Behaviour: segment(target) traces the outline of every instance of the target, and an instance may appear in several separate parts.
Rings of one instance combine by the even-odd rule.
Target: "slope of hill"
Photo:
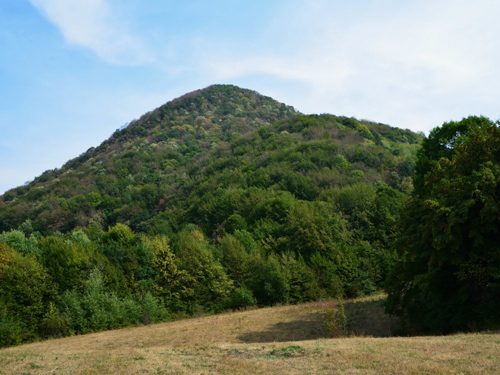
[[[117,131],[97,148],[92,148],[78,157],[69,161],[60,169],[48,170],[28,185],[11,190],[4,195],[0,209],[0,231],[15,228],[26,219],[32,219],[36,231],[59,230],[68,231],[77,226],[88,224],[90,214],[107,218],[107,213],[130,203],[125,190],[134,187],[148,186],[144,193],[153,186],[161,185],[163,189],[156,189],[154,196],[148,199],[147,211],[155,207],[167,185],[174,183],[164,178],[174,174],[182,176],[193,163],[205,155],[221,141],[229,139],[236,134],[245,134],[258,128],[296,114],[294,109],[255,92],[227,85],[217,85],[191,93],[170,102],[143,116]],[[108,220],[108,224],[113,224],[114,219]],[[136,208],[133,204],[132,211]]]
[[[372,122],[330,115],[302,115],[289,107],[252,91],[230,86],[212,86],[175,100],[137,119],[99,146],[68,162],[60,169],[45,172],[29,185],[8,191],[0,201],[0,345],[11,345],[44,337],[63,336],[140,324],[205,311],[215,312],[238,307],[302,302],[340,296],[352,297],[369,294],[381,288],[395,257],[390,247],[394,224],[412,186],[411,177],[416,153],[421,137],[415,133]]]
[[[352,328],[365,335],[349,333],[347,338],[329,338],[322,320],[326,311],[334,306],[334,302],[322,302],[300,305],[269,308],[182,320],[174,322],[53,340],[0,350],[0,374],[27,373],[34,374],[136,374],[140,373],[159,374],[206,374],[210,373],[263,374],[415,374],[496,374],[500,365],[500,333],[491,333],[430,337],[381,337],[380,333],[387,333],[391,322],[381,314],[380,300],[363,299],[345,302],[347,318]]]
[[[131,122],[126,128],[116,131],[107,141],[65,164],[62,168],[47,171],[26,186],[16,188],[6,193],[0,200],[0,231],[16,228],[28,219],[32,221],[34,230],[44,234],[59,231],[66,232],[78,227],[85,227],[91,222],[101,222],[104,228],[125,221],[135,229],[158,213],[176,207],[186,198],[201,195],[192,189],[198,185],[211,185],[211,189],[230,186],[268,188],[289,191],[298,198],[312,200],[319,196],[320,189],[366,181],[382,180],[390,184],[412,174],[412,158],[420,137],[413,133],[379,124],[334,116],[306,116],[298,114],[294,109],[255,92],[227,85],[217,85],[185,95]],[[303,185],[314,184],[315,188]]]

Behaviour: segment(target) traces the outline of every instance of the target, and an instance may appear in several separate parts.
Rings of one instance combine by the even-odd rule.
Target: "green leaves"
[[[493,297],[500,287],[500,258],[498,254],[500,209],[498,203],[500,199],[500,155],[494,149],[500,145],[500,130],[497,125],[482,117],[471,117],[458,123],[446,123],[442,129],[434,129],[419,155],[420,185],[404,211],[395,247],[402,256],[388,284],[389,300],[388,311],[404,317],[414,327],[441,332],[486,327],[487,322],[499,317],[500,306],[497,298]],[[422,169],[425,163],[427,169]]]
[[[59,295],[47,297],[54,305],[42,319],[48,332],[63,332],[66,322],[75,333],[138,322],[139,305],[147,305],[149,310],[140,312],[151,321],[162,308],[178,314],[193,314],[199,311],[219,311],[229,306],[235,307],[305,301],[317,298],[369,293],[380,287],[393,259],[389,247],[398,211],[412,187],[410,182],[419,136],[411,132],[368,121],[330,115],[301,115],[292,108],[251,91],[219,84],[179,98],[133,121],[98,147],[69,162],[59,170],[48,171],[28,185],[15,189],[0,200],[0,232],[0,245],[7,243],[17,251],[0,259],[0,267],[11,261],[13,254],[36,257],[40,275],[51,274],[47,282],[57,288]],[[440,215],[454,225],[475,205],[476,197],[484,206],[479,218],[494,218],[497,210],[494,194],[496,177],[495,166],[486,165],[474,178],[482,183],[472,186],[471,204],[452,211],[442,199],[432,198]],[[433,177],[437,189],[448,190],[448,166],[433,159],[440,169]],[[486,227],[477,226],[470,232],[472,241],[487,244],[481,231]],[[443,230],[439,240],[445,244],[454,232],[435,224],[429,231]],[[461,277],[467,278],[478,273],[462,271]],[[124,310],[135,318],[126,321]],[[10,327],[11,320],[6,318],[4,325]],[[121,322],[111,319],[114,313]]]
[[[0,243],[0,320],[3,315],[8,322],[10,317],[15,319],[26,332],[28,336],[37,334],[42,319],[47,309],[49,302],[57,292],[50,276],[40,263],[39,264],[33,256],[28,256],[24,257],[11,248]]]

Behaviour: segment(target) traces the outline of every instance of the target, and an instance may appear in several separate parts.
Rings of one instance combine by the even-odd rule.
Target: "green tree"
[[[414,181],[415,189],[417,194],[424,189],[425,177],[432,168],[433,164],[441,158],[452,159],[456,151],[456,147],[462,144],[467,138],[468,133],[473,129],[477,129],[483,126],[489,126],[492,122],[484,117],[471,116],[458,122],[452,121],[444,124],[440,127],[436,127],[430,132],[429,137],[424,139],[420,148],[417,154],[418,159],[416,163]]]
[[[120,269],[127,280],[128,286],[137,291],[143,291],[144,287],[151,283],[152,274],[152,270],[150,266],[150,257],[146,248],[141,244],[141,237],[136,235],[128,226],[119,223],[102,235],[99,241],[99,251],[108,258],[112,265]]]
[[[278,256],[271,254],[267,259],[260,256],[250,257],[249,268],[252,275],[248,281],[248,287],[253,293],[258,303],[262,305],[273,305],[277,303],[288,303],[290,295],[290,276],[281,264]]]
[[[403,211],[396,243],[399,254],[399,260],[387,284],[388,297],[387,312],[401,316],[408,325],[418,329],[445,333],[460,330],[481,329],[497,323],[500,317],[500,255],[498,248],[500,241],[499,223],[500,209],[500,132],[498,125],[482,117],[470,117],[459,123],[453,123],[453,129],[457,130],[452,137],[441,139],[442,132],[439,128],[431,131],[431,138],[426,144],[437,145],[436,148],[423,148],[419,155],[419,163],[428,162],[426,169],[420,169],[418,177],[422,182]],[[445,124],[444,129],[448,129],[450,124]]]
[[[32,256],[23,256],[11,248],[7,245],[0,243],[0,317],[2,315],[13,318],[16,323],[14,328],[22,330],[22,339],[28,340],[37,337],[41,322],[50,303],[53,299],[56,293],[51,277],[40,263]]]
[[[247,266],[249,255],[245,248],[235,236],[228,234],[224,237],[220,246],[222,251],[223,258],[222,259],[222,265],[225,267],[227,275],[238,285],[243,285],[246,278],[248,278]]]
[[[287,240],[287,247],[292,250],[299,256],[303,256],[307,261],[314,252],[325,253],[331,251],[336,236],[342,225],[341,220],[338,216],[329,214],[326,205],[318,203],[300,202],[296,206],[289,214],[286,228]]]
[[[209,246],[202,233],[198,229],[190,228],[182,231],[178,236],[178,250],[177,254],[179,261],[179,269],[186,273],[189,277],[185,285],[187,288],[192,289],[192,301],[187,301],[187,312],[193,313],[195,308],[198,306],[209,311],[219,311],[223,309],[226,304],[233,287],[233,282],[227,275],[222,266],[215,258]]]
[[[179,269],[177,260],[169,245],[166,237],[162,236],[157,236],[145,240],[145,245],[153,249],[151,264],[155,272],[154,284],[153,289],[155,294],[169,310],[176,312],[181,311],[183,302],[191,297],[193,293],[187,286],[190,280],[189,275],[184,271]]]
[[[26,237],[25,233],[20,230],[10,230],[12,231],[0,233],[0,242],[4,242],[16,250],[23,255],[34,255],[37,259],[41,259],[41,252],[38,246],[38,242],[34,235],[30,235],[29,237]]]
[[[244,230],[247,228],[247,224],[245,220],[241,215],[237,214],[233,214],[227,219],[226,232],[232,234],[236,230]]]
[[[54,280],[58,285],[61,292],[82,286],[84,281],[85,273],[86,269],[89,264],[89,259],[86,253],[75,244],[66,241],[59,237],[54,236],[50,236],[40,240],[40,246],[42,253],[42,263]]]

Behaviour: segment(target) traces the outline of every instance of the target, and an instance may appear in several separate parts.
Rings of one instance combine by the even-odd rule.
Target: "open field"
[[[323,318],[327,310],[334,306],[336,302],[320,302],[301,305],[269,308],[195,318],[160,324],[53,340],[0,350],[0,374],[205,374],[209,373],[298,374],[497,374],[500,367],[500,333],[466,334],[438,337],[387,337],[396,322],[382,315],[380,298],[363,299],[345,303],[350,333],[347,338],[328,338]]]

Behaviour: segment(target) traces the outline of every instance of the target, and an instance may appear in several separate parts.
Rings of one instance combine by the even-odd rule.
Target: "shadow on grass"
[[[385,314],[385,308],[384,306],[385,298],[376,298],[374,299],[349,301],[344,303],[345,310],[345,314],[347,318],[347,325],[348,335],[356,336],[385,337],[393,336],[393,332],[399,328],[399,319],[395,317]]]
[[[300,319],[288,322],[281,322],[273,325],[270,329],[263,331],[248,332],[243,334],[238,337],[242,342],[249,343],[259,343],[312,340],[324,338],[328,338],[328,332],[324,320],[327,309],[336,308],[337,302],[332,301],[325,307],[324,311],[316,312],[300,316]],[[394,329],[397,329],[399,324],[397,319],[384,313],[384,298],[377,298],[365,300],[349,301],[344,303],[345,313],[347,320],[347,329],[346,336],[390,337]]]
[[[300,319],[288,322],[281,322],[274,325],[269,329],[264,331],[247,332],[239,336],[238,339],[246,343],[259,343],[276,342],[297,341],[312,340],[322,338],[326,338],[328,334],[323,319],[324,313],[318,312],[302,315],[301,314]]]

